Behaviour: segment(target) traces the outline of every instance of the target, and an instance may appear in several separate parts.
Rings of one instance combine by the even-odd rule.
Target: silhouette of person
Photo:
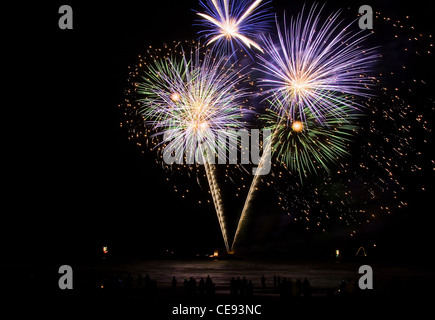
[[[187,277],[184,281],[183,286],[184,294],[187,294],[185,295],[189,294],[189,280],[188,282]]]
[[[172,279],[172,284],[171,288],[172,290],[172,294],[174,295],[176,294],[177,282],[176,278],[174,275]]]
[[[286,278],[284,277],[281,282],[280,285],[280,296],[282,297],[286,297],[288,294],[288,287]]]
[[[196,293],[196,280],[192,277],[190,277],[189,283],[189,287],[190,291],[189,289],[191,295],[195,295]]]
[[[277,278],[275,274],[273,278],[274,288],[278,287],[277,286]]]
[[[212,280],[209,275],[208,275],[206,279],[206,285],[212,285],[213,284]]]
[[[233,296],[237,295],[236,282],[235,278],[233,276],[230,282],[230,294]]]
[[[299,294],[302,293],[303,285],[301,280],[299,278],[296,282],[297,293]]]
[[[304,297],[310,297],[311,295],[311,287],[310,283],[307,278],[305,278],[303,284],[303,289]]]
[[[266,280],[264,276],[265,275],[262,275],[261,280],[262,288],[264,289],[266,285]]]
[[[252,280],[249,280],[248,284],[247,285],[246,292],[247,296],[252,296],[253,294],[253,285]]]
[[[204,295],[205,291],[206,284],[203,278],[201,277],[200,281],[199,282],[199,292],[201,296]]]
[[[149,287],[150,283],[150,277],[148,273],[146,273],[145,278],[145,286],[148,287]]]
[[[205,282],[205,290],[207,295],[209,295],[209,296],[214,294],[214,288],[215,286],[212,280],[209,275],[208,275]]]
[[[153,296],[155,296],[157,293],[157,281],[153,279],[151,279],[149,284],[150,286],[149,291],[148,293]]]
[[[140,272],[136,281],[136,285],[138,289],[139,287],[139,289],[143,287],[143,280],[144,282],[142,275],[141,276]]]
[[[290,278],[289,281],[289,291],[291,296],[294,297],[298,295],[298,291],[297,287],[294,282]]]
[[[241,282],[240,293],[240,295],[244,296],[245,294],[246,296],[247,280],[245,276],[243,276],[243,278]]]
[[[240,278],[240,277],[239,275],[236,281],[235,291],[236,295],[237,295],[241,294],[241,290],[242,282]]]

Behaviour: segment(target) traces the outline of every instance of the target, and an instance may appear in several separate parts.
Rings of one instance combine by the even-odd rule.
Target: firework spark
[[[196,13],[203,19],[199,21],[205,29],[199,33],[208,40],[207,45],[213,44],[215,48],[226,53],[235,51],[235,42],[245,49],[250,49],[254,48],[261,52],[264,52],[260,45],[256,40],[259,34],[268,30],[267,26],[271,16],[266,6],[269,2],[262,3],[264,0],[257,0],[253,2],[249,0],[207,0],[199,3],[205,9],[205,13]]]

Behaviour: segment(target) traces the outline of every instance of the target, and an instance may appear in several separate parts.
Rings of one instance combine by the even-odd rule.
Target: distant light
[[[109,252],[108,249],[107,245],[106,247],[105,245],[103,248],[103,253],[106,254]]]
[[[339,258],[340,254],[340,252],[337,248],[336,253],[336,258]]]
[[[214,253],[215,254],[212,256],[217,257],[219,256],[219,254],[218,250],[215,250]]]

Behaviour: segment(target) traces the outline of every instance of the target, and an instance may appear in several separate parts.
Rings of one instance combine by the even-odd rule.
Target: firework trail
[[[247,222],[247,214],[250,207],[251,200],[252,200],[258,188],[257,186],[260,180],[260,175],[255,175],[252,182],[247,195],[237,226],[235,234],[234,239],[231,246],[231,252],[235,252],[236,243],[237,243],[243,229],[243,228]],[[275,135],[269,139],[263,147],[263,155],[260,160],[257,170],[261,170],[265,164],[264,163],[270,159],[265,156],[266,154],[270,154],[271,150],[271,144],[275,137]]]
[[[204,165],[212,196],[216,210],[223,237],[227,252],[230,252],[230,249],[228,237],[227,226],[223,212],[222,198],[221,197],[219,188],[216,179],[215,167],[212,166],[206,162]]]
[[[268,30],[269,21],[272,15],[266,5],[271,1],[255,0],[257,1],[245,0],[206,0],[199,3],[204,9],[206,13],[197,13],[198,16],[202,18],[198,23],[205,29],[198,33],[207,41],[206,45],[212,45],[215,50],[226,54],[235,52],[236,44],[245,50],[254,48],[262,53],[263,50],[257,39],[260,34]]]
[[[175,56],[156,58],[152,64],[148,66],[142,80],[137,87],[137,93],[142,97],[139,101],[141,105],[139,112],[143,117],[146,124],[155,133],[150,137],[155,138],[160,142],[156,146],[163,150],[163,158],[167,164],[169,158],[175,164],[199,164],[204,165],[206,174],[226,248],[229,252],[228,233],[223,210],[222,201],[213,164],[217,154],[217,149],[226,147],[217,145],[216,138],[220,132],[228,132],[227,135],[236,134],[237,130],[243,129],[241,100],[246,96],[246,92],[235,89],[244,77],[238,71],[224,67],[229,61],[223,57],[216,59],[208,51],[202,55],[200,48],[196,48],[188,57],[184,52],[181,59]]]
[[[335,161],[346,154],[347,135],[354,130],[347,115],[359,111],[360,105],[354,97],[369,97],[368,91],[374,81],[364,74],[370,70],[377,57],[372,49],[364,50],[360,46],[367,36],[349,32],[338,20],[339,12],[332,14],[323,23],[315,4],[306,17],[303,10],[287,27],[285,22],[283,33],[277,21],[278,46],[273,40],[271,36],[263,37],[265,56],[259,56],[261,63],[260,71],[264,74],[260,83],[267,88],[265,93],[271,109],[275,112],[274,134],[266,152],[272,151],[287,168],[298,172],[301,178],[311,171],[317,171],[316,166],[326,169],[329,162]],[[242,229],[246,222],[250,204],[258,187],[260,176],[254,176],[238,225],[232,246],[233,250]]]

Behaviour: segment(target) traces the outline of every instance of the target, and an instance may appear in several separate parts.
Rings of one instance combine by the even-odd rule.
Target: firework
[[[214,59],[209,51],[202,58],[199,48],[188,59],[185,55],[181,60],[171,57],[156,61],[150,66],[138,87],[138,93],[145,98],[140,99],[142,106],[140,112],[148,125],[152,127],[155,132],[154,136],[164,136],[160,143],[165,144],[170,143],[175,154],[185,155],[185,152],[191,150],[194,154],[199,147],[210,150],[212,157],[217,150],[216,139],[221,132],[234,132],[229,129],[238,130],[244,127],[242,120],[243,112],[241,101],[246,95],[245,91],[236,89],[244,76],[232,69],[223,67],[227,62],[226,58]]]
[[[217,149],[226,147],[216,145],[216,137],[223,131],[236,135],[236,131],[244,127],[242,119],[243,115],[241,102],[246,95],[245,91],[235,89],[244,78],[240,72],[224,66],[228,63],[226,58],[215,59],[209,51],[202,55],[200,48],[196,48],[190,55],[183,54],[181,59],[174,56],[155,59],[154,63],[148,66],[142,81],[138,84],[137,92],[142,97],[139,101],[141,105],[140,112],[148,126],[152,128],[154,138],[158,138],[163,151],[163,158],[166,160],[172,156],[175,163],[182,164],[184,160],[189,164],[204,164],[206,173],[225,244],[229,251],[228,238],[220,191],[217,185],[213,160],[218,154]]]
[[[206,12],[196,14],[202,18],[199,22],[205,29],[199,33],[207,40],[207,45],[212,45],[218,50],[226,53],[235,51],[235,43],[244,49],[250,49],[254,48],[259,51],[264,52],[257,40],[260,33],[268,31],[268,22],[272,15],[268,12],[267,5],[269,1],[258,0],[254,1],[246,0],[208,0],[199,2]]]
[[[265,55],[259,56],[262,66],[258,69],[264,73],[260,83],[267,88],[265,92],[272,111],[266,117],[274,130],[273,136],[264,153],[273,152],[277,157],[278,161],[286,165],[289,170],[297,172],[301,180],[310,172],[316,172],[320,168],[328,170],[328,164],[337,160],[346,155],[349,135],[355,130],[350,121],[352,112],[358,111],[360,105],[355,97],[369,97],[368,91],[374,80],[364,75],[370,70],[377,57],[373,49],[363,50],[360,46],[366,36],[362,36],[358,33],[353,34],[340,24],[338,20],[339,13],[332,13],[323,25],[318,11],[314,5],[305,18],[303,9],[296,19],[292,19],[288,29],[284,18],[284,33],[277,21],[278,46],[276,46],[271,36],[263,36]],[[255,175],[243,208],[232,246],[232,251],[246,222],[250,204],[258,187],[259,177]]]
[[[248,208],[260,182],[273,187],[278,195],[278,204],[293,223],[298,221],[307,229],[327,230],[329,226],[340,226],[351,230],[350,235],[354,236],[359,225],[407,205],[407,186],[402,183],[401,175],[412,177],[427,174],[427,167],[433,172],[434,159],[428,165],[423,158],[433,147],[429,144],[432,138],[431,120],[434,111],[432,95],[421,94],[422,88],[427,88],[426,83],[417,76],[410,74],[413,66],[390,58],[398,55],[382,49],[386,54],[376,79],[365,76],[376,58],[373,49],[363,50],[362,43],[365,37],[343,30],[337,14],[333,14],[322,24],[319,13],[312,9],[305,18],[302,13],[287,26],[278,26],[278,41],[274,47],[272,37],[263,37],[266,45],[259,48],[267,52],[261,57],[263,76],[261,80],[271,110],[263,118],[275,132],[272,142],[262,150],[271,149],[278,161],[273,166],[273,174],[267,177],[255,177],[250,187],[233,243],[233,248],[248,214]],[[147,63],[147,74],[135,92],[143,89],[140,109],[141,119],[146,118],[146,136],[151,133],[160,150],[172,142],[178,151],[191,144],[195,148],[220,127],[197,116],[196,124],[186,121],[193,113],[186,92],[191,91],[203,62],[175,51],[173,55],[154,55],[152,63]],[[407,18],[400,21],[383,17],[377,12],[378,24],[385,23],[395,26],[391,36],[394,45],[385,42],[385,47],[398,48],[401,58],[430,60],[433,47],[432,36],[415,30]],[[237,42],[248,49],[255,47],[237,39],[221,36],[218,25],[203,17],[202,23],[210,28],[202,34],[216,48],[229,50]],[[215,167],[204,162],[205,172],[223,234],[225,227],[221,197],[215,174]],[[360,128],[353,139],[356,143],[350,146],[353,161],[337,160],[346,158],[352,131],[352,122],[347,120],[363,107],[369,116],[359,118],[357,124]],[[230,12],[229,2],[209,1],[207,10],[225,12],[225,2]],[[239,128],[241,118],[236,112],[220,124],[234,124],[233,128]],[[125,127],[138,126],[130,132],[133,139],[141,135],[138,123],[129,122],[124,123]],[[369,90],[374,85],[379,87],[380,98],[371,97]],[[237,181],[237,196],[246,185]],[[311,173],[316,173],[315,179],[303,179]],[[247,39],[261,43],[253,35]],[[177,166],[175,170],[184,171],[185,166]],[[228,72],[224,79],[229,79],[232,72]],[[129,100],[127,105],[136,106]],[[236,109],[228,108],[230,114]],[[175,189],[180,194],[186,191]],[[362,35],[375,33],[367,31]]]
[[[358,114],[352,113],[354,111],[349,108],[343,107],[340,111],[344,115],[338,118],[335,113],[325,114],[322,124],[308,111],[305,123],[298,119],[290,123],[280,117],[279,113],[275,111],[271,111],[263,117],[266,122],[271,124],[271,128],[275,133],[271,148],[272,153],[280,163],[287,167],[288,170],[298,173],[303,182],[303,177],[307,177],[309,173],[316,173],[321,168],[329,173],[329,164],[337,161],[349,155],[348,150],[349,145],[352,135],[356,132],[357,128],[354,124]]]
[[[359,231],[369,228],[367,224],[398,212],[406,210],[414,192],[424,193],[431,189],[427,186],[433,179],[434,165],[433,154],[433,133],[431,123],[435,110],[433,95],[429,82],[424,76],[432,62],[433,36],[422,30],[418,30],[412,22],[412,18],[394,19],[377,12],[376,16],[378,28],[372,31],[371,42],[383,44],[379,47],[381,61],[377,67],[376,77],[372,79],[376,87],[376,96],[360,100],[366,115],[355,120],[355,125],[359,127],[352,138],[353,142],[348,149],[352,157],[344,157],[327,171],[319,169],[315,177],[301,181],[297,177],[300,173],[283,169],[277,165],[272,166],[273,174],[258,180],[252,191],[262,182],[262,187],[270,187],[277,196],[277,210],[281,209],[284,214],[280,223],[290,227],[293,232],[336,232],[353,238],[358,237]]]
[[[339,111],[341,115],[339,118],[336,113],[325,114],[324,120],[321,124],[317,118],[308,111],[307,114],[306,123],[302,122],[299,118],[289,123],[286,118],[282,118],[279,113],[273,110],[269,110],[262,118],[266,125],[274,134],[270,141],[266,144],[264,154],[271,153],[277,161],[290,171],[296,173],[299,177],[302,185],[304,178],[307,178],[309,173],[316,173],[321,169],[330,173],[330,165],[349,155],[349,145],[351,141],[351,137],[356,133],[357,128],[354,123],[360,115],[353,110],[344,105]],[[255,176],[253,180],[244,205],[232,247],[233,251],[238,238],[247,218],[247,214],[250,207],[250,203],[258,189],[258,185],[260,181],[260,176]],[[281,104],[273,109],[278,109],[283,107]],[[259,167],[263,165],[261,160]]]
[[[372,83],[370,78],[364,75],[370,70],[377,57],[373,49],[363,49],[361,45],[368,34],[348,31],[346,26],[339,21],[339,12],[333,13],[323,22],[320,15],[322,10],[317,11],[317,7],[313,6],[307,15],[302,11],[296,18],[292,18],[288,26],[284,17],[284,31],[277,20],[277,28],[278,44],[269,36],[263,36],[265,55],[259,56],[261,63],[260,71],[264,73],[260,82],[266,89],[267,98],[271,100],[274,105],[279,105],[278,113],[290,123],[298,118],[307,125],[307,113],[311,113],[320,122],[325,121],[325,114],[341,114],[335,111],[343,105],[356,108],[354,97],[367,97],[369,88]]]

